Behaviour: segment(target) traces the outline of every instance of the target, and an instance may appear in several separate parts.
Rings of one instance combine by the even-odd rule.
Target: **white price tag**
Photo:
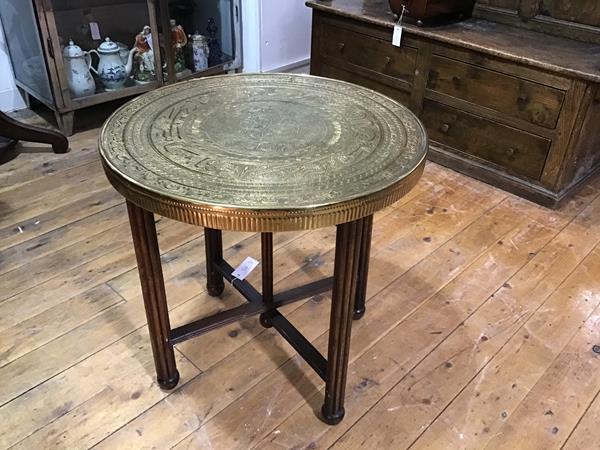
[[[96,22],[90,22],[89,24],[91,36],[93,40],[101,40],[101,36],[98,23]]]
[[[403,33],[402,22],[404,14],[406,11],[406,7],[403,3],[402,8],[402,10],[397,23],[395,24],[393,33],[392,44],[395,46],[400,47],[401,45],[402,33]]]
[[[394,25],[394,29],[392,43],[394,46],[399,47],[401,46],[401,42],[403,27],[399,24]]]
[[[243,280],[256,268],[259,263],[258,261],[251,257],[247,257],[232,273],[233,277],[240,280]]]

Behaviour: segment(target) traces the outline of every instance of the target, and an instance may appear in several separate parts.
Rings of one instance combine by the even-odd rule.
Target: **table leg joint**
[[[232,275],[234,268],[228,263],[222,259],[214,262],[215,269],[222,275],[224,279],[230,283],[249,303],[262,303],[262,296],[247,280],[239,280]]]
[[[268,315],[273,326],[281,335],[316,372],[324,381],[327,379],[327,361],[323,355],[314,347],[310,341],[303,335],[277,310],[270,310],[264,314]]]
[[[264,303],[260,294],[251,284],[244,280],[237,280],[232,284],[246,299],[249,303],[199,319],[189,323],[170,330],[169,337],[169,344],[174,345],[209,332],[218,328],[261,313],[261,325],[271,327],[271,317],[265,316],[267,312],[326,291],[331,289],[332,277],[328,277],[275,295],[272,303]],[[216,266],[225,279],[234,279],[231,275],[233,269],[226,261],[219,261]],[[250,300],[247,295],[255,300]]]

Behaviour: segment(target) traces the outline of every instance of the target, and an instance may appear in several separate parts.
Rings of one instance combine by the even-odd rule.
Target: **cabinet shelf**
[[[242,68],[240,8],[242,0],[9,0],[1,0],[0,5],[0,17],[5,28],[7,44],[17,84],[25,95],[35,98],[55,111],[58,124],[65,135],[72,135],[73,116],[76,110],[122,98],[138,95],[170,83],[237,70]],[[69,58],[63,56],[70,39],[85,53],[96,49],[108,38],[120,47],[120,60],[104,58],[101,63],[96,53],[92,57],[94,69],[101,65],[108,70],[98,70],[99,74],[88,74],[86,57],[77,52],[71,53]],[[107,73],[126,72],[128,82],[114,90],[105,89],[111,82]],[[194,61],[194,44],[197,55],[207,55],[204,65]],[[129,53],[134,48],[131,71],[127,73]],[[133,78],[154,80],[147,84],[134,84]],[[204,38],[192,40],[192,34],[201,34]],[[140,37],[145,27],[149,27],[144,35]],[[175,76],[176,68],[181,75]]]

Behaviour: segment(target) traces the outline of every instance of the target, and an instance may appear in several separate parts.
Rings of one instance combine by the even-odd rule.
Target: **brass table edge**
[[[104,170],[109,181],[114,188],[129,201],[144,209],[165,217],[195,225],[223,230],[247,232],[269,232],[306,230],[336,225],[366,217],[396,202],[410,191],[416,184],[423,173],[429,146],[428,137],[423,125],[414,113],[405,107],[407,113],[413,116],[424,137],[422,144],[423,153],[420,160],[411,171],[402,178],[383,189],[337,203],[293,209],[267,209],[237,208],[233,206],[205,204],[173,196],[162,195],[125,176],[105,158],[102,142],[107,124],[119,111],[142,97],[137,97],[114,111],[102,127],[98,140],[99,151]],[[273,75],[284,77],[306,77],[330,80],[325,77],[311,75],[278,73]],[[233,75],[220,75],[211,78],[238,77],[249,77],[256,74],[242,73]],[[376,91],[361,86],[363,90],[384,96]],[[351,83],[335,79],[336,83],[355,86]],[[184,82],[180,85],[198,82],[198,78]],[[166,90],[173,86],[164,86],[156,90]],[[399,102],[389,99],[401,106]]]
[[[112,186],[129,201],[146,210],[168,218],[198,226],[223,230],[245,232],[273,232],[306,230],[327,227],[349,222],[368,216],[396,202],[410,191],[420,179],[424,169],[427,151],[425,151],[422,159],[411,172],[401,179],[384,189],[361,197],[330,205],[300,209],[273,209],[227,208],[183,201],[161,196],[125,179],[117,173],[102,159],[102,163],[107,177]]]

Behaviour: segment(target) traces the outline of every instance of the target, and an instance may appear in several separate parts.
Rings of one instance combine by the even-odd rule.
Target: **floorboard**
[[[315,418],[323,396],[323,383],[276,332],[262,328],[253,317],[176,346],[182,380],[174,392],[162,392],[156,384],[139,283],[123,199],[109,185],[100,166],[96,146],[97,128],[74,135],[69,155],[55,155],[38,146],[24,146],[20,156],[0,167],[0,412],[0,448],[211,448],[234,449],[265,448],[434,448],[598,449],[600,406],[600,355],[592,350],[600,341],[600,177],[593,180],[559,210],[548,210],[431,163],[417,187],[397,204],[376,214],[366,316],[354,324],[344,422],[333,428]],[[241,299],[229,286],[219,300],[206,295],[202,229],[156,217],[172,323],[176,325],[239,304]],[[305,232],[275,234],[275,290],[283,290],[331,274],[333,267],[334,228]],[[326,348],[330,297],[327,293],[283,308],[287,317],[323,352]],[[225,257],[234,264],[249,256],[260,257],[260,235],[224,232]],[[260,287],[258,271],[249,278]]]

